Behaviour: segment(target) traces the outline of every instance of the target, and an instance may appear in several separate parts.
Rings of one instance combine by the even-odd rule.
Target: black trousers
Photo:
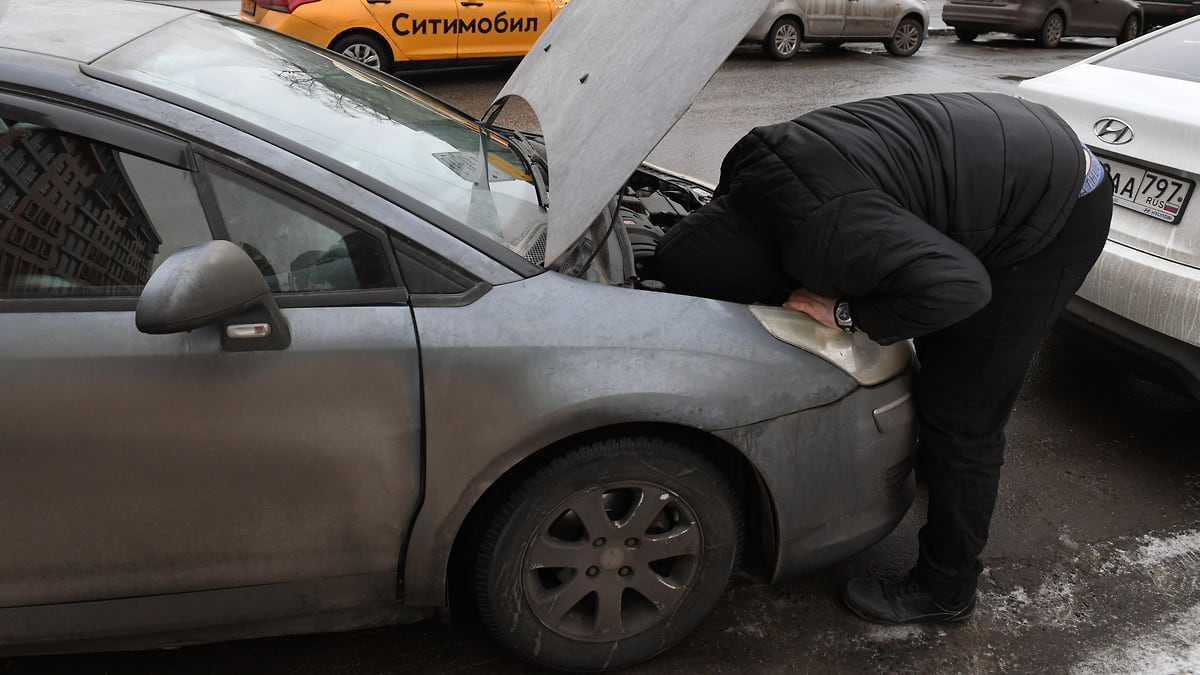
[[[978,558],[985,545],[996,500],[1005,445],[1004,429],[1029,366],[1046,333],[1084,279],[1103,248],[1112,214],[1111,187],[1107,180],[1078,201],[1062,231],[1047,248],[1014,266],[991,271],[992,299],[983,309],[960,323],[914,340],[921,368],[913,390],[920,424],[917,466],[928,487],[928,517],[919,534],[919,559],[912,573],[940,602],[957,606],[973,595],[982,566]]]

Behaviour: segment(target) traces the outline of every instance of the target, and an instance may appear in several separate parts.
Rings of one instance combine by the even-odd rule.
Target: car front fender
[[[832,404],[860,387],[850,376],[819,357],[770,336],[744,305],[691,297],[612,287],[547,273],[517,283],[498,286],[467,307],[414,308],[421,346],[426,416],[425,499],[413,528],[404,567],[404,597],[409,606],[439,606],[444,602],[446,567],[455,536],[473,506],[494,482],[520,462],[552,444],[586,431],[619,424],[646,422],[680,425],[708,432],[736,428]]]

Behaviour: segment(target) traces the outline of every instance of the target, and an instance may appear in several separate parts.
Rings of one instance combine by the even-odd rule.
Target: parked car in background
[[[761,43],[765,54],[774,60],[792,59],[803,42],[839,45],[848,42],[882,42],[892,55],[911,56],[920,48],[927,34],[929,19],[926,0],[772,0],[767,9],[746,35],[746,41]]]
[[[414,621],[472,601],[499,643],[536,664],[585,671],[628,666],[677,644],[713,610],[739,564],[768,580],[784,580],[858,552],[891,532],[913,502],[915,429],[910,344],[881,346],[780,307],[750,306],[670,293],[653,274],[654,248],[663,231],[711,197],[709,186],[643,162],[761,13],[765,0],[696,0],[678,17],[676,3],[614,0],[573,2],[546,31],[481,121],[341,54],[234,19],[159,5],[101,0],[4,0],[0,17],[0,515],[0,654],[145,647],[295,632],[331,631]],[[514,95],[527,102],[541,123],[536,136],[496,124],[502,105]]]
[[[1181,386],[1200,399],[1200,204],[1195,196],[1200,176],[1200,17],[1155,31],[1130,44],[1109,50],[1064,69],[1021,83],[1018,95],[1048,105],[1061,114],[1107,166],[1113,182],[1115,208],[1111,231],[1102,256],[1067,309],[1061,325],[1126,358],[1155,378]]]
[[[397,62],[409,65],[437,65],[470,59],[474,61],[514,59],[523,56],[568,0],[490,0],[486,2],[408,2],[392,4],[390,0],[242,0],[239,19],[283,32],[343,54],[378,69],[390,71]]]
[[[1143,10],[1145,18],[1145,27],[1150,28],[1168,25],[1191,17],[1200,15],[1200,0],[1140,0],[1139,4]]]
[[[956,36],[962,41],[971,42],[983,33],[994,32],[1009,33],[1036,40],[1038,45],[1045,48],[1056,48],[1064,37],[1115,37],[1119,45],[1142,34],[1145,24],[1142,10],[1134,0],[945,0],[941,16],[945,23],[954,28]]]

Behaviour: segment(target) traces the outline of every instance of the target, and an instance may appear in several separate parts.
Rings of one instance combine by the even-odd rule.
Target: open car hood
[[[689,107],[692,101],[762,13],[770,0],[572,0],[543,32],[498,95],[487,118],[511,95],[524,99],[537,116],[546,145],[550,189],[545,260],[548,266],[577,240],[645,158]]]

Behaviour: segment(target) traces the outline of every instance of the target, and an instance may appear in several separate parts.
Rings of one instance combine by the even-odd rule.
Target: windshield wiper
[[[518,130],[512,129],[494,128],[497,132],[502,134],[509,140],[510,144],[520,155],[528,167],[534,183],[539,205],[544,208],[548,208],[548,167],[546,161],[535,151],[533,143],[526,134]]]
[[[506,137],[510,142],[511,147],[517,150],[524,160],[532,176],[539,204],[543,208],[548,208],[548,166],[544,159],[534,150],[533,143],[521,130],[499,127],[495,123],[508,101],[507,97],[493,103],[480,119],[482,125]]]

